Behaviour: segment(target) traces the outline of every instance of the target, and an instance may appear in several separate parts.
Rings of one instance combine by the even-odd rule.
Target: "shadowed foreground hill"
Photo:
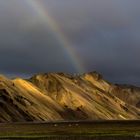
[[[73,76],[61,73],[57,73],[43,74],[36,75],[31,78],[27,80],[22,79],[18,78],[12,80],[0,75],[0,122],[13,122],[36,121],[52,121],[75,120],[129,120],[135,120],[140,119],[140,89],[132,86],[128,86],[114,85],[109,83],[104,80],[101,75],[95,72],[85,74]]]

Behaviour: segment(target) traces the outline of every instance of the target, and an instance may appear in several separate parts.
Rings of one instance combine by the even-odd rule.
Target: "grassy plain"
[[[125,140],[123,139],[130,140],[139,140],[140,138],[140,121],[81,121],[76,121],[74,122],[50,122],[40,123],[36,122],[32,123],[4,123],[0,124],[0,139],[25,139],[46,140],[93,140],[103,140],[107,139],[112,140]]]

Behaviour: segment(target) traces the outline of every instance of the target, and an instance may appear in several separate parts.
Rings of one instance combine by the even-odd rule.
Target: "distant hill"
[[[108,82],[104,80],[102,76],[96,72],[92,72],[81,75],[70,75],[62,73],[57,73],[39,74],[34,76],[29,79],[23,79],[19,78],[13,79],[9,79],[3,76],[0,76],[0,122],[14,122],[37,121],[45,121],[78,120],[135,120],[140,119],[140,88],[132,86],[122,85],[115,85]]]

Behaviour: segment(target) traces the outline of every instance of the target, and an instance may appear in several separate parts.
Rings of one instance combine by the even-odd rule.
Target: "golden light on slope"
[[[0,78],[0,122],[23,121],[45,121],[68,120],[98,120],[102,119],[109,120],[127,120],[140,119],[140,109],[135,106],[137,103],[134,104],[134,101],[139,102],[140,98],[136,93],[140,92],[138,89],[129,90],[128,99],[130,98],[131,91],[133,91],[133,103],[128,105],[126,98],[125,100],[117,97],[121,91],[121,94],[126,94],[126,88],[120,87],[116,87],[116,86],[105,81],[101,76],[96,73],[90,73],[79,76],[71,76],[66,74],[60,73],[52,73],[50,74],[42,74],[33,76],[30,80],[26,80],[19,78],[12,80],[6,78],[2,76]],[[136,101],[134,97],[134,95],[136,95]]]

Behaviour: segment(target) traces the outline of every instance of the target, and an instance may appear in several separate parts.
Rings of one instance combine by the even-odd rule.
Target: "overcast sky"
[[[84,68],[85,72],[93,71],[97,71],[103,75],[108,80],[115,83],[123,83],[132,84],[140,86],[140,0],[39,0],[40,2],[49,13],[51,17],[56,23],[75,51]],[[34,73],[51,72],[64,72],[73,73],[78,72],[64,49],[62,49],[61,44],[51,32],[50,27],[44,23],[31,6],[26,1],[28,0],[0,0],[0,73],[9,76],[16,76],[14,75],[25,77]]]

